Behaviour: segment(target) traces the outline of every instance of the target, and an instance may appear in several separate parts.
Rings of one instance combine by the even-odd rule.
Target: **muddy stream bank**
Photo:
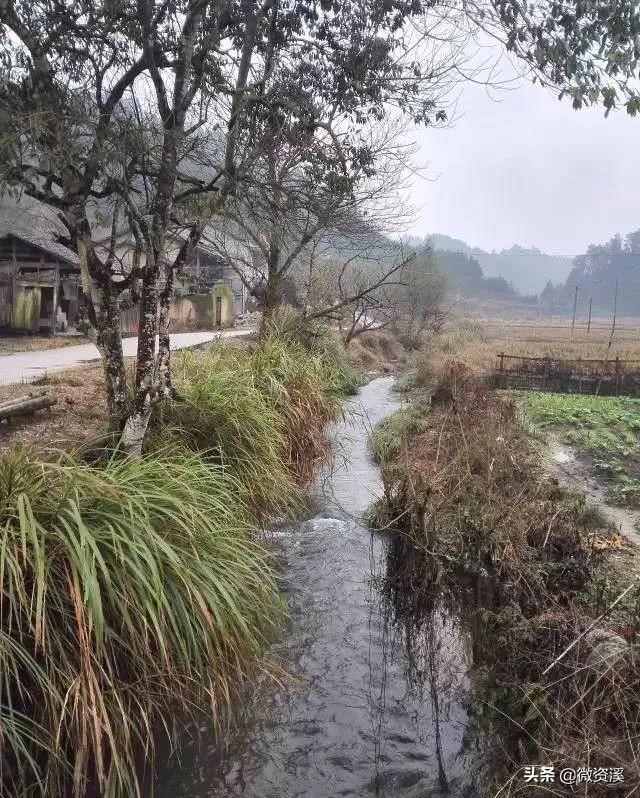
[[[205,725],[201,730],[201,743],[186,742],[179,761],[173,760],[160,773],[155,793],[160,798],[199,798],[240,794],[260,798],[329,798],[333,796],[476,796],[472,763],[476,758],[462,696],[471,655],[468,639],[445,613],[433,617],[423,638],[413,636],[408,646],[408,631],[389,621],[390,610],[385,595],[386,544],[383,536],[371,533],[360,520],[369,503],[381,492],[379,473],[366,448],[370,428],[400,405],[399,397],[392,390],[393,378],[373,379],[347,406],[345,420],[333,429],[335,463],[317,482],[315,516],[275,533],[273,543],[282,572],[283,590],[291,609],[292,624],[274,652],[289,676],[280,687],[266,681],[244,712],[242,721],[223,750]]]

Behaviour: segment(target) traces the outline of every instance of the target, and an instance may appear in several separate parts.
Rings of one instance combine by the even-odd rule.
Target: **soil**
[[[70,333],[58,334],[53,336],[39,335],[26,335],[0,336],[0,354],[9,354],[18,352],[37,351],[49,350],[66,346],[84,343],[88,340],[83,334],[74,332]]]
[[[24,444],[41,454],[46,455],[73,448],[99,436],[106,431],[107,415],[102,367],[100,361],[46,378],[33,385],[17,384],[0,386],[0,401],[11,399],[38,390],[45,390],[58,401],[51,409],[38,411],[31,415],[0,422],[0,451],[8,449],[17,444]]]
[[[560,482],[566,487],[579,490],[584,493],[587,503],[598,508],[608,520],[618,528],[623,535],[635,544],[640,545],[640,535],[638,531],[640,523],[640,512],[613,505],[607,502],[605,492],[606,486],[594,476],[594,468],[590,457],[580,454],[551,437],[550,442],[550,454],[549,461],[553,469],[557,474]]]

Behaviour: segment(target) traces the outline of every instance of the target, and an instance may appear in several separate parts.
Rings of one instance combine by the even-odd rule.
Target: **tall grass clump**
[[[279,413],[286,442],[286,457],[289,468],[301,485],[309,482],[320,463],[328,456],[329,448],[325,435],[325,428],[328,422],[335,421],[340,417],[343,396],[342,389],[343,385],[340,373],[334,366],[334,362],[322,352],[316,352],[291,338],[285,339],[270,333],[248,359],[247,365],[259,390],[263,393],[267,402]]]
[[[268,555],[248,534],[249,521],[241,488],[227,469],[206,463],[195,454],[175,458],[162,453],[135,459],[111,459],[98,469],[66,456],[53,463],[39,461],[22,449],[0,457],[1,588],[0,675],[0,791],[3,796],[84,796],[90,784],[104,796],[139,795],[135,758],[153,759],[153,737],[160,727],[170,733],[173,720],[208,707],[218,719],[247,676],[261,665],[263,647],[281,618],[282,607]]]
[[[377,463],[391,468],[392,461],[396,459],[412,437],[421,431],[425,429],[425,407],[422,403],[418,402],[408,407],[399,409],[379,422],[373,430],[369,440],[369,447]]]
[[[257,385],[245,357],[223,347],[213,347],[203,352],[186,354],[179,360],[174,381],[180,399],[167,401],[160,405],[152,426],[149,447],[165,446],[168,438],[176,445],[200,452],[207,460],[223,466],[233,475],[254,517],[263,519],[291,512],[301,504],[301,494],[287,463],[287,442],[279,411],[268,402],[268,397]]]

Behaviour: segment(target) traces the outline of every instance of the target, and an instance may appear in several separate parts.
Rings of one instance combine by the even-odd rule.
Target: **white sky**
[[[457,105],[457,122],[445,130],[415,130],[415,137],[420,146],[418,157],[432,183],[417,176],[413,182],[413,200],[421,208],[411,232],[419,235],[442,232],[488,250],[507,248],[513,244],[536,246],[551,254],[574,256],[584,251],[589,243],[602,243],[617,232],[624,233],[640,228],[640,118],[631,119],[622,111],[614,112],[605,120],[602,109],[573,110],[569,100],[559,101],[550,91],[522,80],[519,88],[489,92],[486,88],[469,83],[462,89]]]

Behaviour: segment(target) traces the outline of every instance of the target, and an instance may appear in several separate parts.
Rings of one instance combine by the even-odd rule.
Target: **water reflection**
[[[330,796],[397,795],[408,796],[475,795],[465,740],[467,720],[459,695],[466,664],[466,650],[454,624],[434,606],[414,624],[400,602],[400,586],[387,565],[386,542],[379,536],[370,534],[357,519],[381,489],[378,473],[367,452],[366,441],[371,426],[396,408],[398,400],[391,390],[392,380],[387,378],[372,381],[352,404],[353,414],[334,430],[338,455],[333,470],[319,482],[317,516],[280,533],[274,541],[285,578],[284,590],[292,610],[293,626],[276,651],[290,675],[281,689],[266,683],[246,709],[243,721],[223,750],[206,728],[202,730],[202,745],[187,747],[181,764],[173,761],[161,775],[155,794],[163,798],[195,798],[241,794],[261,798],[326,798]]]

